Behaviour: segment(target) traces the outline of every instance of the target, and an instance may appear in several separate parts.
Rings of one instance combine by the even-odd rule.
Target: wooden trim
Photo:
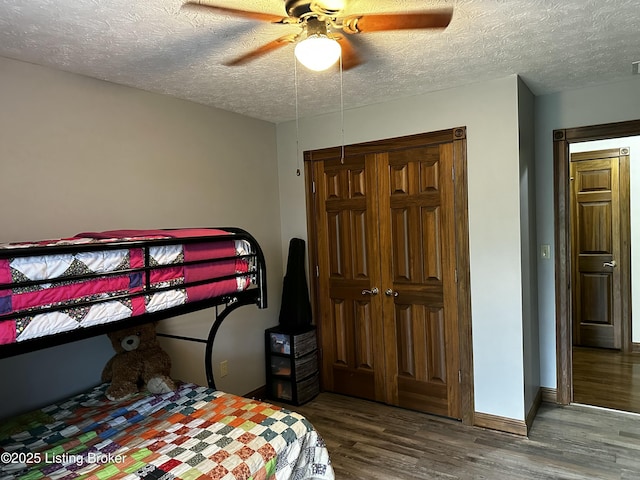
[[[555,252],[556,342],[557,382],[557,404],[568,404],[573,400],[572,386],[573,382],[572,373],[571,351],[572,347],[571,334],[571,297],[570,274],[571,270],[569,246],[569,176],[568,172],[569,150],[569,144],[578,142],[608,139],[629,136],[640,135],[640,120],[628,121],[559,130],[553,131],[555,230]]]
[[[474,425],[474,392],[472,336],[469,240],[468,225],[468,191],[466,127],[456,128],[454,135],[459,139],[453,142],[454,152],[454,207],[456,219],[455,229],[456,247],[456,259],[458,279],[457,288],[459,344],[460,362],[460,394],[462,423],[466,425]]]
[[[631,353],[640,353],[640,343],[632,343],[631,346]]]
[[[570,278],[571,270],[569,250],[569,178],[569,144],[566,139],[566,130],[554,132],[554,142],[553,146],[554,158],[555,242],[555,279],[556,313],[556,350],[557,372],[557,398],[559,404],[569,404],[572,398],[571,331],[571,309]]]
[[[542,388],[539,388],[533,403],[526,417],[525,422],[527,429],[527,435],[531,428],[534,420],[536,416],[542,402]]]
[[[541,392],[542,402],[556,404],[558,403],[558,393],[556,388],[540,387]]]
[[[258,400],[262,400],[266,398],[267,398],[267,386],[263,385],[252,391],[247,393],[248,394],[243,395],[243,397],[248,398],[250,398]]]
[[[525,421],[478,412],[474,412],[474,426],[496,430],[523,436],[526,436],[528,432],[527,425]]]
[[[629,136],[640,135],[640,119],[635,120],[596,125],[579,127],[564,130],[565,134],[565,139],[570,143],[586,141],[601,140]]]
[[[331,147],[310,151],[304,151],[304,162],[316,162],[329,159],[341,157],[344,150],[344,158],[354,155],[374,154],[383,151],[389,152],[423,145],[427,143],[430,145],[435,145],[439,143],[449,143],[459,140],[466,140],[466,127],[458,127],[458,128],[442,130],[433,132],[417,134],[372,141],[337,147]],[[402,144],[399,148],[398,143]]]
[[[621,297],[622,303],[621,307],[622,327],[622,351],[629,354],[632,350],[632,327],[631,296],[632,292],[631,285],[631,210],[630,187],[631,183],[630,170],[630,155],[629,148],[619,148],[619,177],[621,181],[619,187],[620,229],[620,253]]]
[[[317,246],[315,241],[307,241],[307,254],[309,285],[310,300],[313,316],[312,322],[316,327],[317,331],[318,355],[318,364],[323,365],[323,352],[321,339],[323,334],[323,323],[316,314],[320,309],[316,304],[319,297],[317,276],[318,260]],[[315,165],[310,162],[311,158],[311,152],[304,152],[303,157],[305,188],[307,235],[307,240],[317,238],[317,198],[315,193],[316,185],[315,186],[316,178]],[[320,389],[324,389],[324,378],[322,374],[320,376]],[[313,222],[308,220],[313,218]]]

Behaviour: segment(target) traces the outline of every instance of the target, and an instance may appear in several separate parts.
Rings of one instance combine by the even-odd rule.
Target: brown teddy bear
[[[138,392],[141,387],[146,387],[149,392],[154,394],[165,393],[175,390],[176,386],[170,376],[171,361],[169,356],[160,346],[156,337],[155,324],[150,323],[108,333],[108,336],[116,353],[106,364],[102,373],[102,382],[111,382],[105,393],[110,400],[115,401],[124,399]]]

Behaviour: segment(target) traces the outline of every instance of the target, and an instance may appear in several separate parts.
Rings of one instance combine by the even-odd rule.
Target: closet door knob
[[[362,295],[376,295],[380,292],[379,291],[377,287],[374,287],[374,288],[370,290],[366,289],[362,290]]]
[[[617,266],[617,262],[614,260],[610,261],[612,262],[605,262],[603,263],[603,267],[615,267]]]
[[[396,291],[391,290],[393,289],[388,289],[385,291],[385,295],[390,296],[396,297],[400,294]]]

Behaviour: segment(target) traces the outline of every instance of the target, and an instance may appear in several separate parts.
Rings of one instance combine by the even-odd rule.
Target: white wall
[[[640,82],[638,78],[629,78],[629,80],[610,84],[536,97],[535,104],[536,140],[536,192],[538,245],[545,244],[552,245],[552,259],[538,259],[538,305],[540,324],[541,385],[545,387],[556,388],[555,280],[553,253],[554,237],[553,172],[553,147],[552,130],[640,119]]]
[[[632,330],[632,342],[640,342],[640,292],[636,288],[637,295],[633,294],[634,286],[640,285],[640,136],[633,136],[620,138],[569,144],[571,153],[626,147],[630,147],[630,196],[631,258]]]
[[[282,275],[282,268],[275,125],[184,101],[16,61],[0,58],[0,190],[4,196],[0,206],[0,242],[31,240],[69,236],[81,231],[110,229],[217,226],[240,226],[252,233],[262,245],[267,260],[270,308],[262,312],[251,305],[238,310],[223,324],[216,342],[214,360],[229,360],[229,376],[218,380],[218,387],[240,395],[264,385],[264,329],[277,323]],[[0,391],[0,417],[78,391],[99,382],[100,371],[112,351],[104,336],[94,339],[0,361],[0,372],[4,386]],[[173,377],[204,382],[202,359],[190,354],[202,350],[199,345],[168,347],[175,363]],[[179,329],[187,317],[161,322],[161,329],[189,335],[205,335],[213,315],[210,310],[191,315],[189,328]]]
[[[520,177],[519,158],[517,76],[513,76],[490,82],[344,111],[344,142],[348,144],[463,126],[467,127],[469,229],[470,239],[471,287],[475,397],[475,411],[517,419],[524,419],[522,287],[520,227]],[[295,175],[299,152],[338,145],[342,142],[340,114],[302,118],[299,123],[299,149],[296,145],[296,122],[280,123],[277,128],[283,251],[287,250],[288,240],[293,234],[306,239],[306,223],[304,179]],[[347,72],[344,83],[350,82]]]
[[[520,78],[518,85],[519,145],[520,177],[520,207],[521,229],[522,273],[522,293],[524,379],[525,414],[529,412],[533,407],[539,391],[540,383],[540,359],[537,305],[537,259],[536,236],[535,183],[534,126],[534,95]]]

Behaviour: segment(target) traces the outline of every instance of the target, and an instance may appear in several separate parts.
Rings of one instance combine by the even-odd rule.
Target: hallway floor
[[[627,354],[612,350],[582,347],[573,347],[573,389],[574,403],[590,405],[637,413],[640,413],[640,353],[633,353]]]

